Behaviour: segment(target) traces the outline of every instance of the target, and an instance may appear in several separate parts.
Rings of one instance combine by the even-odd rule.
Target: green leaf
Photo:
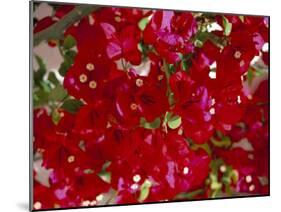
[[[49,95],[49,100],[54,101],[60,101],[66,97],[67,96],[67,92],[62,85],[58,84],[60,85],[58,85],[52,90],[51,91]]]
[[[141,19],[138,24],[138,27],[143,31],[146,27],[149,22],[149,17],[145,17]]]
[[[42,58],[37,55],[35,55],[35,58],[37,62],[39,67],[38,70],[39,71],[41,71],[45,73],[46,71],[46,66]]]
[[[61,107],[65,110],[71,113],[76,113],[83,104],[80,100],[74,99],[68,99],[64,101]]]
[[[219,139],[217,139],[213,137],[210,138],[212,139],[210,139],[213,145],[217,147],[221,147],[219,148],[223,147],[226,148],[230,147],[232,143],[230,138],[229,137],[222,134],[222,132],[217,130],[216,133],[216,134],[218,138]]]
[[[175,101],[174,97],[174,93],[173,92],[169,92],[168,97],[169,105],[174,105]]]
[[[253,70],[254,69],[250,68],[247,73],[247,80],[249,85],[251,85],[253,80],[254,75]]]
[[[51,114],[53,123],[57,125],[59,122],[61,118],[60,113],[59,114],[58,109],[57,111],[56,109],[52,111],[52,116]]]
[[[175,199],[177,200],[186,199],[194,199],[194,197],[196,197],[198,195],[203,193],[205,191],[202,189],[197,189],[197,190],[189,192],[184,192],[177,195],[176,195]]]
[[[36,71],[33,72],[33,76],[34,82],[35,85],[40,86],[40,82],[42,81],[44,76],[46,73],[46,66],[42,58],[41,58],[37,55],[35,55],[35,58],[39,67]]]
[[[54,85],[58,85],[59,83],[59,81],[56,76],[54,72],[50,72],[48,76],[48,80]]]
[[[143,183],[140,188],[140,194],[138,200],[140,202],[142,202],[149,196],[150,188],[152,185],[152,184],[147,178]]]
[[[144,52],[144,50],[143,43],[139,42],[137,46],[138,50],[142,52]]]
[[[249,68],[247,74],[248,85],[249,83],[250,87],[255,76],[256,77],[260,77],[264,75],[265,73],[263,70],[259,69],[257,69]]]
[[[213,172],[217,172],[220,167],[220,166],[224,164],[224,161],[221,159],[215,159],[211,161],[210,168],[211,168]]]
[[[168,66],[168,70],[170,75],[174,73],[176,70],[176,68],[174,64],[169,64]]]
[[[209,186],[210,184],[211,192],[211,198],[220,197],[225,194],[226,192],[228,196],[232,196],[233,191],[232,190],[232,185],[237,183],[238,177],[238,172],[235,170],[230,166],[226,164],[225,163],[222,159],[218,158],[211,161],[210,168],[211,168],[211,172],[207,181],[206,181]]]
[[[255,69],[255,76],[260,77],[264,75],[265,73],[263,70],[259,69]]]
[[[106,171],[101,171],[98,175],[101,179],[107,183],[110,183],[111,181],[111,173]]]
[[[222,140],[218,141],[220,140],[217,140],[212,137],[211,140],[212,144],[217,147],[223,147],[227,148],[227,147],[231,146],[231,141],[229,137],[225,136],[223,136]]]
[[[59,69],[59,73],[61,76],[65,76],[65,75],[70,67],[71,67],[74,61],[74,56],[75,58],[76,53],[75,51],[69,50],[68,52],[67,50],[64,56],[64,60],[61,64]]]
[[[229,176],[225,175],[222,177],[222,180],[223,184],[230,184],[231,182],[231,178]]]
[[[208,39],[209,35],[209,33],[205,31],[204,32],[200,31],[201,32],[197,33],[196,38],[195,36],[194,44],[199,41],[203,43]]]
[[[230,35],[232,28],[232,22],[231,24],[225,16],[223,16],[223,19],[224,33],[227,37],[228,36]]]
[[[59,71],[59,73],[61,76],[65,76],[68,70],[71,66],[71,64],[69,62],[65,61],[62,63],[61,64],[58,71]]]
[[[218,190],[222,188],[222,183],[216,182],[218,181],[213,181],[211,184],[211,189],[214,190]]]
[[[110,187],[109,191],[105,192],[106,193],[101,193],[103,198],[102,199],[97,201],[97,205],[112,205],[116,204],[117,191],[111,188]]]
[[[70,67],[66,62],[65,62],[61,63],[61,64],[58,71],[61,76],[65,76],[65,75],[67,71]]]
[[[73,60],[77,54],[77,52],[73,50],[69,50],[65,52],[65,56],[69,57]]]
[[[49,93],[51,91],[52,87],[51,87],[49,82],[44,80],[43,80],[39,82],[41,83],[39,85],[40,89],[44,90],[44,91]]]
[[[90,174],[94,173],[94,170],[92,169],[86,169],[82,172],[84,172],[84,174]]]
[[[146,58],[148,53],[148,52],[153,51],[152,48],[152,46],[147,45],[149,44],[144,44],[143,40],[142,42],[141,40],[138,44],[138,50],[142,52],[144,58]]]
[[[102,169],[98,175],[102,180],[108,183],[112,182],[111,181],[111,173],[105,170],[110,166],[111,162],[112,161],[107,161],[103,164]]]
[[[197,39],[194,41],[194,45],[199,48],[203,47],[203,42],[201,40]]]
[[[209,40],[215,45],[219,48],[221,49],[222,48],[227,45],[227,43],[225,39],[220,37],[221,36],[218,36],[212,33],[208,33],[208,40]]]
[[[168,119],[168,125],[171,129],[175,129],[178,128],[181,124],[181,117],[179,116],[173,116],[172,119],[171,117],[169,121]]]
[[[222,197],[221,193],[221,189],[217,189],[213,191],[211,195],[211,198],[218,198]]]
[[[111,163],[112,162],[108,160],[103,164],[102,169],[102,170],[106,170],[110,165]]]
[[[239,16],[239,18],[244,24],[244,16],[240,15],[242,16]]]
[[[84,140],[80,140],[79,144],[78,145],[81,150],[85,152],[86,151],[85,142]]]
[[[263,186],[266,185],[268,185],[269,181],[268,177],[264,176],[262,176],[258,177],[258,178],[260,182]]]
[[[184,59],[184,55],[180,52],[178,52],[177,55],[179,56],[180,60],[183,60]]]
[[[67,35],[64,40],[63,42],[63,46],[65,49],[69,49],[75,46],[76,45],[76,41],[74,37],[70,35]]]
[[[173,113],[171,112],[166,112],[164,118],[163,123],[166,124],[170,119],[171,118]]]
[[[222,183],[218,181],[218,172],[220,168],[224,163],[223,160],[219,159],[214,159],[216,160],[212,160],[210,165],[211,171],[211,173],[209,175],[210,187],[212,191],[211,192],[211,197],[213,198],[218,197],[218,196],[221,192],[221,190],[223,185]]]
[[[48,101],[49,93],[43,90],[44,89],[40,89],[33,92],[33,104],[35,108],[41,106],[42,106],[48,103]]]
[[[159,117],[155,119],[155,120],[151,122],[147,122],[145,118],[142,117],[140,120],[140,126],[147,129],[155,129],[160,127],[160,125],[161,121]]]
[[[210,156],[212,152],[210,146],[209,147],[208,143],[198,144],[193,143],[191,146],[192,149],[196,151],[196,150],[201,149],[205,150],[209,156]]]
[[[182,60],[181,62],[182,68],[185,72],[186,71],[188,70],[188,64],[186,60]]]

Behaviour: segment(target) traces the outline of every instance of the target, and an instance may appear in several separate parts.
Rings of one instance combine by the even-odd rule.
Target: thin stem
[[[163,60],[163,70],[166,76],[167,82],[167,98],[168,96],[170,106],[172,106],[174,104],[174,100],[172,95],[173,95],[170,85],[169,81],[170,77],[171,73],[170,75],[169,68],[169,64],[165,61],[167,60]]]
[[[121,58],[121,60],[122,66],[124,71],[127,71],[127,64],[126,66],[124,58]]]
[[[84,17],[88,15],[92,12],[100,8],[96,6],[86,5],[80,5],[75,7],[72,11],[67,14],[59,21],[55,23],[49,27],[41,31],[34,34],[34,46],[37,46],[41,42],[45,40],[57,39],[61,39],[63,36],[64,31],[70,26]]]
[[[67,99],[69,96],[67,93],[62,100],[61,99],[55,109],[59,109],[63,104],[66,99],[67,101]]]

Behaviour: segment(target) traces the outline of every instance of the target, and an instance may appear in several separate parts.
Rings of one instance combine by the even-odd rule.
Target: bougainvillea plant
[[[49,48],[57,48],[64,60],[57,69],[48,70],[47,65],[50,60],[34,53],[33,57],[37,67],[33,73],[33,206],[33,210],[59,208],[86,207],[111,204],[115,205],[245,196],[269,195],[269,93],[268,70],[269,22],[268,17],[160,10],[108,7],[85,5],[61,5],[51,4],[52,14],[41,18],[34,16],[33,37],[34,48],[47,43]],[[34,4],[34,12],[41,5]]]

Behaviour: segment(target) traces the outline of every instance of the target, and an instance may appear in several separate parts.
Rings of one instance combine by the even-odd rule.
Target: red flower
[[[216,125],[217,129],[224,132],[227,131],[231,130],[232,126],[240,121],[244,115],[246,98],[244,94],[240,85],[233,85],[229,84],[231,85],[226,86],[223,88],[219,86],[220,91],[216,90],[213,95],[214,100],[214,104],[213,109],[214,107],[213,115],[215,122],[216,120]]]
[[[91,102],[96,101],[99,99],[103,98],[104,88],[110,75],[111,70],[114,69],[116,65],[109,60],[102,58],[98,59],[94,56],[82,51],[81,54],[79,51],[75,59],[74,64],[68,71],[64,79],[64,87],[68,90],[69,94],[79,99],[83,99],[84,101]]]
[[[60,5],[62,6],[58,6],[55,12],[55,15],[54,16],[60,19],[64,17],[65,15],[73,10],[75,6],[73,5]]]
[[[210,112],[211,108],[211,98],[208,92],[208,89],[203,85],[201,85],[194,81],[183,71],[179,71],[172,75],[170,79],[170,83],[172,91],[174,92],[176,103],[174,111],[181,116],[185,135],[191,138],[197,143],[203,143],[207,141],[211,136],[213,132],[214,128],[212,122],[211,123],[212,116]]]
[[[43,149],[48,147],[48,142],[47,144],[48,137],[50,137],[53,132],[55,127],[50,116],[48,114],[46,109],[42,108],[40,109],[38,109],[34,110],[33,115],[33,122],[34,130],[33,128],[34,134],[33,132],[34,139],[33,144],[33,148],[35,151],[38,150]]]
[[[86,16],[65,30],[64,36],[72,35],[75,39],[77,52],[72,65],[64,76],[63,85],[71,99],[56,101],[48,96],[42,99],[42,108],[34,110],[34,153],[37,160],[34,173],[34,209],[41,209],[88,206],[104,204],[103,198],[112,195],[116,204],[138,203],[164,201],[177,199],[182,195],[200,191],[193,199],[209,198],[220,190],[222,196],[230,196],[228,190],[243,194],[268,194],[269,156],[267,151],[269,147],[268,82],[266,72],[262,73],[264,78],[258,78],[259,71],[248,71],[255,56],[264,61],[259,61],[262,66],[268,64],[267,52],[264,45],[268,42],[268,18],[225,15],[213,16],[184,12],[160,11],[123,8],[100,8],[91,14]],[[56,8],[54,16],[43,19],[36,24],[33,32],[39,32],[57,21],[73,9],[74,5],[64,5]],[[40,76],[34,85],[37,91],[52,95],[56,82],[50,77]],[[227,21],[232,27],[229,34],[222,30],[209,32],[209,24],[215,22],[224,28]],[[73,98],[82,102],[76,112],[69,113]],[[217,191],[213,186],[214,179],[223,187]],[[45,169],[46,173],[42,179],[40,169]],[[216,167],[217,161],[224,163],[221,167]],[[42,167],[37,171],[38,163]],[[42,96],[36,95],[39,101]],[[203,46],[199,47],[201,39]]]
[[[127,140],[127,144],[123,145],[124,150],[130,148],[131,151],[124,151],[121,158],[112,162],[109,168],[112,174],[112,185],[120,191],[117,199],[119,203],[125,203],[125,201],[133,202],[137,202],[142,183],[151,183],[149,197],[144,201],[148,202],[158,200],[162,200],[174,198],[176,194],[198,188],[207,177],[208,176],[209,164],[210,160],[207,154],[202,151],[194,152],[190,150],[188,144],[183,137],[173,133],[163,134],[159,131],[152,132],[148,130],[138,129],[129,135],[132,139]],[[120,147],[121,145],[126,140],[120,140]]]
[[[239,31],[241,32],[242,30],[246,32],[246,31],[252,35],[254,39],[254,41],[257,36],[261,36],[263,41],[264,42],[268,42],[268,17],[249,16],[245,16],[242,18],[238,16],[226,15],[228,16],[224,16],[232,23],[232,31]]]
[[[195,81],[200,81],[205,84],[209,84],[210,78],[209,74],[211,70],[210,71],[210,66],[214,63],[219,56],[221,50],[209,41],[206,41],[203,46],[204,47],[200,48],[196,49],[196,50],[191,58],[192,65],[188,68],[188,74],[189,72],[191,78]]]
[[[243,23],[238,16],[227,16],[228,20],[232,21],[233,28],[230,35],[230,45],[224,47],[223,51],[217,62],[217,76],[228,80],[232,78],[240,78],[240,76],[248,70],[250,63],[254,56],[258,56],[261,49],[264,43],[268,42],[267,28],[266,24],[263,18],[257,17],[246,17]]]
[[[82,201],[88,200],[92,201],[95,200],[98,195],[102,193],[108,192],[110,185],[102,180],[97,174],[93,173],[86,173],[88,174],[83,173],[79,173],[73,178],[72,179],[69,184],[70,188],[67,192],[67,194],[71,197],[75,198],[79,198],[82,203],[84,202]],[[83,206],[82,204],[80,205]]]
[[[132,25],[128,25],[121,30],[117,32],[116,32],[114,27],[111,25],[107,23],[101,23],[101,25],[104,29],[108,31],[108,28],[112,28],[110,29],[111,33],[107,35],[108,41],[108,43],[106,49],[107,54],[110,59],[116,60],[124,58],[125,59],[135,65],[136,65],[140,64],[141,60],[141,53],[138,49],[138,44],[140,41],[140,31],[137,27],[137,26]]]
[[[167,111],[169,105],[168,100],[166,96],[166,79],[164,74],[159,68],[157,60],[152,60],[151,67],[148,76],[139,76],[135,70],[131,70],[128,77],[126,82],[118,88],[118,94],[116,98],[115,107],[116,105],[117,118],[121,121],[125,123],[135,125],[139,123],[141,117],[143,117],[149,122],[153,121],[154,119],[158,117],[166,111]]]
[[[88,16],[87,16],[82,19],[76,24],[69,27],[65,32],[65,36],[70,35],[71,35],[75,38],[77,45],[78,52],[87,57],[88,58],[96,59],[99,58],[100,60],[105,59],[107,59],[106,51],[105,51],[107,43],[106,33],[99,23],[92,23]],[[100,42],[95,42],[98,40]]]
[[[34,33],[40,32],[41,31],[47,28],[56,22],[57,21],[53,20],[53,18],[49,16],[46,17],[40,20],[35,24],[34,29]]]
[[[258,51],[256,50],[254,41],[253,36],[246,31],[240,31],[236,32],[232,32],[230,39],[230,45],[226,46],[223,50],[220,56],[217,61],[217,79],[223,79],[227,81],[238,79],[240,79],[241,75],[247,71],[249,67],[250,63],[254,56],[258,55]]]
[[[267,180],[263,179],[262,181],[262,178],[266,176],[269,177],[266,175],[262,175],[259,171],[260,167],[256,160],[255,155],[254,158],[251,152],[252,151],[247,151],[241,148],[235,148],[226,151],[222,151],[218,152],[218,156],[219,155],[230,165],[237,171],[238,177],[238,181],[236,185],[236,191],[241,192],[251,193],[258,194],[268,194],[268,187],[267,182],[262,182]]]
[[[168,63],[174,63],[180,61],[180,54],[186,54],[192,51],[193,47],[189,39],[195,34],[196,30],[196,23],[194,17],[189,13],[181,12],[183,13],[176,13],[172,11],[157,11],[154,12],[151,20],[145,29],[144,34],[144,42],[148,44],[152,44],[160,55],[166,59]]]
[[[140,9],[134,8],[127,8],[109,7],[107,8],[102,8],[93,13],[92,14],[94,20],[99,23],[107,23],[113,26],[118,31],[129,25],[133,25],[137,26],[138,22],[145,16],[149,15],[150,11],[145,12],[145,11]]]
[[[34,192],[33,209],[37,210],[42,209],[47,209],[54,208],[55,204],[55,202],[59,202],[57,198],[55,197],[54,192],[53,190],[48,187],[44,186],[39,183],[38,184],[35,180],[33,188],[34,186]]]
[[[78,134],[83,138],[87,140],[93,138],[94,138],[102,133],[103,133],[106,128],[108,121],[108,114],[109,106],[108,102],[102,101],[96,101],[95,103],[81,107],[77,114],[76,119],[74,130],[74,132]]]

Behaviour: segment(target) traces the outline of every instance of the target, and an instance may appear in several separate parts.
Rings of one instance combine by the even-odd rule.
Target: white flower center
[[[140,175],[136,174],[138,175],[134,175],[133,177],[133,181],[136,183],[138,183],[141,179]]]
[[[95,66],[94,68],[94,64],[90,63],[89,62],[86,66],[86,68],[89,72],[90,71],[94,70]]]
[[[38,210],[41,209],[42,205],[41,202],[38,201],[34,203],[34,209]]]
[[[188,167],[184,167],[183,170],[183,174],[186,175],[189,173],[189,168]]]
[[[93,80],[89,82],[89,87],[93,89],[94,89],[98,86],[97,85],[96,81]]]
[[[82,73],[79,77],[79,79],[81,83],[85,83],[86,82],[88,78],[87,79],[87,75],[83,74]]]

